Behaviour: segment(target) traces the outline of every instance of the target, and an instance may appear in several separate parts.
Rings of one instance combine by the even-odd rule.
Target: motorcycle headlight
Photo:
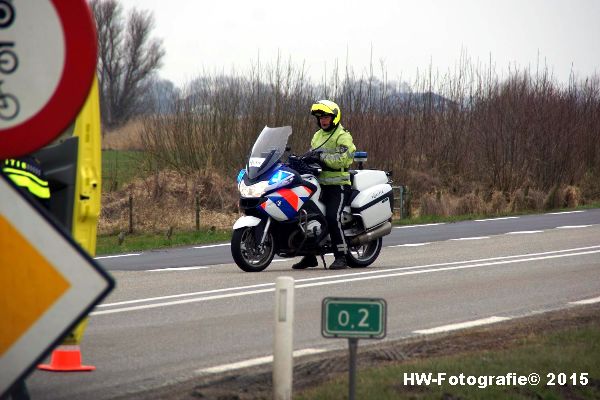
[[[242,197],[251,198],[257,198],[262,196],[268,187],[269,185],[268,181],[262,181],[252,185],[246,185],[242,179],[239,185],[239,190]]]

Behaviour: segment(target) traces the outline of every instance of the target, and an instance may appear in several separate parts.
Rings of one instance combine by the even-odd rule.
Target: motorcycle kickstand
[[[324,254],[322,254],[320,255],[325,269],[328,269],[327,266],[324,256]]]

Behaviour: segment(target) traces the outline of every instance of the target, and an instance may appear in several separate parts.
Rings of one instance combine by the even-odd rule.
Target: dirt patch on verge
[[[517,345],[525,339],[573,328],[599,324],[600,318],[600,304],[592,304],[543,313],[483,327],[450,333],[411,338],[367,346],[364,342],[358,349],[358,368],[396,364],[404,361],[451,355],[466,354],[486,350],[498,350]],[[181,399],[247,400],[272,399],[271,364],[239,370],[223,374],[206,376],[144,392],[126,395],[128,399]],[[294,360],[294,392],[315,386],[333,378],[347,373],[347,350],[340,350]]]
[[[235,181],[224,180],[220,175],[213,171],[205,171],[187,175],[174,171],[164,170],[145,178],[137,178],[127,184],[119,191],[107,192],[102,196],[102,207],[98,230],[99,234],[113,234],[128,230],[131,211],[135,232],[163,232],[170,228],[186,231],[195,229],[196,198],[200,212],[200,223],[203,228],[230,229],[237,217],[237,202],[238,196]]]

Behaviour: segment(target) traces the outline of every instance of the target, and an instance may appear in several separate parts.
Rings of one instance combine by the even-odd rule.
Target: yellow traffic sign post
[[[23,194],[5,177],[0,175],[0,372],[0,397],[8,391],[13,384],[27,375],[77,324],[83,318],[113,289],[114,281],[53,219],[48,213]]]
[[[76,157],[73,165],[68,160],[72,156],[68,149],[63,147],[69,143],[63,143],[47,147],[34,154],[41,160],[47,177],[49,181],[56,178],[55,174],[60,174],[63,179],[58,186],[63,186],[64,193],[58,196],[56,192],[51,194],[57,198],[65,200],[60,206],[55,205],[56,214],[60,215],[66,229],[70,229],[74,240],[92,257],[96,255],[97,222],[99,218],[101,206],[101,130],[98,81],[94,78],[90,93],[74,124],[73,135],[68,140],[75,140]],[[83,320],[64,341],[62,345],[80,345],[88,320]],[[52,152],[54,158],[60,158],[60,163],[48,169],[47,152]],[[72,166],[76,166],[73,182],[66,180],[64,171]],[[68,190],[69,185],[74,185],[74,193]],[[56,370],[52,368],[40,368],[47,370]]]

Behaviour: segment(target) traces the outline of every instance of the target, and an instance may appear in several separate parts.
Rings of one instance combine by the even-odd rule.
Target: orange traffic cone
[[[38,365],[38,369],[49,371],[63,372],[86,371],[92,371],[97,368],[94,366],[81,365],[82,359],[79,345],[60,345],[52,352],[50,364],[42,364]]]

